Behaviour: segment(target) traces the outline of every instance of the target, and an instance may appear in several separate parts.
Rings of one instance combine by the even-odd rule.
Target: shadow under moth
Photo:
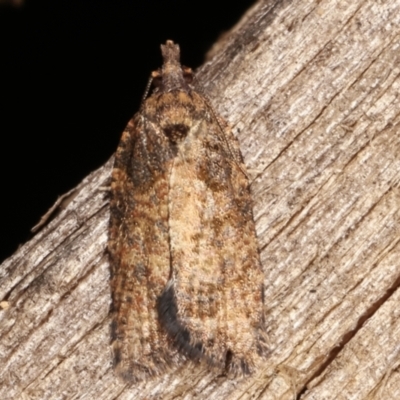
[[[112,341],[115,368],[118,375],[128,381],[139,381],[161,373],[186,360],[206,364],[212,370],[235,376],[252,373],[260,364],[267,351],[267,338],[264,327],[263,308],[263,277],[257,244],[248,179],[237,141],[226,122],[216,114],[207,98],[194,86],[192,69],[181,66],[179,46],[168,39],[165,45],[161,45],[163,64],[161,69],[152,73],[149,85],[140,109],[129,122],[123,134],[116,153],[111,186],[111,209],[109,241],[112,299]]]

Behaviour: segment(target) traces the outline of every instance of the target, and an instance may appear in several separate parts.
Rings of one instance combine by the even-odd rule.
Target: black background
[[[182,63],[194,69],[203,63],[206,52],[222,33],[232,27],[252,4],[253,0],[175,1],[165,0],[107,1],[97,0],[63,1],[59,0],[41,1],[28,0],[19,8],[0,6],[0,71],[1,75],[0,102],[0,163],[1,185],[0,262],[15,251],[17,247],[31,237],[30,230],[59,196],[74,187],[90,172],[102,165],[114,153],[124,126],[139,106],[150,72],[160,66],[161,60],[159,45],[170,38],[181,45]]]

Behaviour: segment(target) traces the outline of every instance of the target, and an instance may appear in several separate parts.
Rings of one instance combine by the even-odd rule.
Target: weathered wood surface
[[[259,1],[213,51],[213,57],[199,72],[199,78],[216,109],[230,121],[240,140],[244,157],[253,178],[254,209],[266,284],[266,314],[272,353],[258,375],[251,378],[232,380],[214,376],[198,366],[184,366],[168,375],[133,387],[126,386],[113,376],[109,343],[109,266],[106,252],[108,215],[108,193],[101,188],[108,185],[112,160],[84,180],[65,210],[0,266],[0,399],[137,399],[141,398],[186,399],[400,399],[400,393],[400,96],[400,0],[321,0]]]

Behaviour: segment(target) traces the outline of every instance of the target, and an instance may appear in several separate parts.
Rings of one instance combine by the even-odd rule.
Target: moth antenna
[[[153,82],[153,75],[150,75],[147,85],[146,85],[144,93],[142,97],[141,102],[140,109],[142,109],[142,107],[150,91],[151,86]]]
[[[241,156],[235,152],[232,148],[228,139],[225,134],[225,129],[224,131],[222,120],[215,111],[208,97],[203,93],[202,94],[204,98],[204,101],[211,111],[213,115],[217,122],[229,151],[233,157],[235,163],[245,177],[249,179],[249,177],[245,171],[237,160]]]
[[[225,130],[224,130],[222,121],[218,114],[215,111],[208,96],[204,91],[202,86],[197,78],[195,74],[193,74],[193,78],[194,84],[196,91],[200,93],[203,97],[204,102],[208,106],[217,122],[219,126],[229,151],[234,158],[235,163],[244,175],[245,177],[249,179],[249,177],[246,172],[242,167],[237,161],[237,158],[240,158],[240,155],[235,153],[231,147],[230,143],[225,134]]]

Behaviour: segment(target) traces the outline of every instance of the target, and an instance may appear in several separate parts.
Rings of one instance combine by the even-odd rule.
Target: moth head
[[[164,91],[163,88],[163,73],[161,69],[156,70],[151,73],[152,86],[155,90],[155,92]],[[192,69],[190,67],[182,66],[181,67],[182,75],[185,82],[187,86],[190,86],[193,82],[194,78],[194,74]]]
[[[170,40],[167,40],[165,45],[161,45],[161,49],[163,60],[163,64],[160,70],[159,70],[154,74],[157,82],[161,78],[160,92],[170,92],[176,90],[186,91],[187,92],[191,90],[190,84],[193,79],[193,73],[190,68],[182,66],[180,62],[180,50],[179,45]]]

